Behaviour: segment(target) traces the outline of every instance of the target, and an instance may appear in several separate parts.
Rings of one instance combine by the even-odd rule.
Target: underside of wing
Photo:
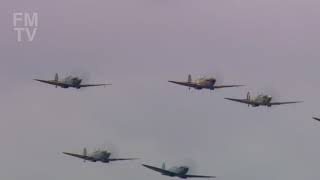
[[[87,156],[76,154],[64,152],[62,153],[64,154],[75,157],[87,160],[90,160],[91,158]]]
[[[157,167],[151,166],[144,164],[142,164],[143,166],[150,169],[161,173],[168,174],[172,174],[172,172],[162,169]]]
[[[216,176],[209,176],[195,175],[184,175],[188,178],[216,178]]]
[[[214,86],[215,89],[222,88],[236,87],[240,87],[245,85],[222,85],[220,86]]]
[[[173,81],[168,81],[168,82],[180,85],[187,86],[187,87],[200,88],[200,86],[194,83],[185,82]]]
[[[320,121],[320,118],[314,117],[312,118],[318,121]]]
[[[113,84],[81,84],[80,87],[89,87],[100,86],[104,86],[111,85]]]
[[[66,84],[56,81],[52,80],[47,80],[33,79],[40,82],[49,84],[57,86],[66,86]]]
[[[109,161],[117,161],[130,160],[136,160],[139,158],[110,158]]]
[[[291,102],[271,102],[270,105],[277,105],[290,104],[300,103],[303,101],[293,101]]]
[[[238,102],[246,104],[250,104],[250,105],[254,104],[252,102],[246,99],[238,99],[228,98],[224,98],[231,101],[233,101]]]

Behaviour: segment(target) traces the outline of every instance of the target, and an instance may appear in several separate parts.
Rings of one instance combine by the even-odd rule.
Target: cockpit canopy
[[[83,80],[77,77],[69,76],[65,78],[65,83],[71,84],[74,85],[80,85],[82,81]]]

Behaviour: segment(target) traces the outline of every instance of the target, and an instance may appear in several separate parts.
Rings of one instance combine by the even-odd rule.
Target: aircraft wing
[[[152,166],[144,164],[142,164],[143,166],[152,170],[165,174],[171,174],[173,173],[164,169]]]
[[[80,84],[80,87],[89,87],[100,86],[104,86],[111,85],[113,84]]]
[[[44,80],[38,79],[34,79],[35,81],[39,81],[40,82],[49,84],[57,86],[65,86],[66,84],[56,81],[50,80]]]
[[[129,160],[136,160],[139,158],[110,158],[107,160],[112,161],[116,161]]]
[[[313,117],[313,119],[314,119],[318,121],[320,121],[320,118]]]
[[[300,103],[303,101],[293,101],[291,102],[271,102],[270,105],[278,105],[289,104]]]
[[[168,82],[176,84],[185,86],[195,88],[200,88],[202,87],[194,83],[185,82],[173,81],[168,81]]]
[[[62,153],[64,154],[75,157],[80,158],[86,160],[91,160],[91,158],[87,156],[76,154],[64,152]]]
[[[246,99],[237,99],[229,98],[225,98],[225,99],[233,101],[242,103],[251,105],[255,104],[251,101]]]
[[[216,176],[209,176],[195,175],[185,175],[185,177],[190,178],[216,178]]]
[[[245,85],[222,85],[220,86],[214,86],[214,88],[218,89],[219,88],[223,88],[236,87],[240,87]]]

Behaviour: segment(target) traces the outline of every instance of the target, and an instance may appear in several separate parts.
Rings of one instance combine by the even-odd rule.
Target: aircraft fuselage
[[[194,88],[196,89],[202,89],[204,88],[213,90],[214,89],[214,85],[216,81],[216,79],[212,78],[200,78],[202,79],[198,79],[194,81],[194,83],[199,86],[197,87]]]
[[[66,85],[60,87],[64,88],[68,88],[71,87],[78,88],[79,90],[80,86],[80,85],[82,81],[83,80],[77,77],[69,76],[67,77],[61,81],[61,82]]]
[[[187,178],[186,175],[189,169],[190,168],[182,166],[180,167],[173,167],[167,170],[172,173],[162,173],[162,174],[167,176],[174,177]]]
[[[94,152],[89,156],[91,161],[96,162],[96,161],[100,161],[106,163],[110,162],[109,161],[109,158],[111,154],[112,153],[110,153],[106,151],[96,151]]]
[[[252,100],[253,104],[252,106],[256,107],[261,105],[264,106],[271,106],[270,101],[271,103],[272,97],[268,95],[258,95],[257,97]]]

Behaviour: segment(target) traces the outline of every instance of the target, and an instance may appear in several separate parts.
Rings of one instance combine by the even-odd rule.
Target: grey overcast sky
[[[320,178],[319,168],[320,164],[320,123],[313,121],[312,116],[320,116],[320,81],[319,77],[320,41],[320,1],[316,0],[106,0],[56,0],[52,1],[34,0],[2,0],[0,7],[0,60],[0,93],[0,137],[1,147],[0,178],[7,180],[27,179],[40,180],[106,180],[147,179],[158,180],[169,179],[140,166],[142,162],[160,166],[164,160],[169,166],[187,162],[197,165],[193,173],[218,176],[218,180],[312,180]],[[92,82],[112,82],[112,86],[104,88],[93,88],[82,90],[56,88],[31,80],[35,78],[52,79],[55,72],[65,75],[74,72],[87,74]],[[133,162],[118,162],[110,164],[84,163],[80,160],[63,155],[61,151],[81,152],[83,147],[93,150],[98,147],[118,149],[119,156],[142,158]],[[185,88],[167,82],[167,80],[185,80],[189,72],[195,77],[214,75],[225,84],[243,84],[247,87],[212,91],[189,91]],[[248,108],[244,105],[226,101],[224,97],[244,97],[249,90],[254,94],[265,92],[275,96],[277,100],[304,100],[304,103],[270,108]],[[18,43],[16,34],[13,30],[13,12],[39,12],[39,26],[34,41]]]

